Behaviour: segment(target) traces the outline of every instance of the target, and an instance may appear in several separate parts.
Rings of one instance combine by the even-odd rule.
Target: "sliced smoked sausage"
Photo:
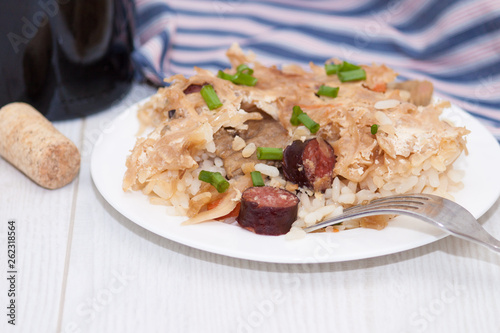
[[[240,211],[237,220],[242,227],[258,234],[269,235],[279,235],[287,233],[290,230],[293,223],[297,218],[299,198],[296,195],[286,190],[264,185],[263,187],[251,187],[245,190],[242,195]]]
[[[336,161],[333,149],[329,143],[320,138],[315,138],[303,142],[299,140],[295,141],[284,150],[283,155],[283,163],[282,167],[285,179],[299,185],[308,187],[318,192],[322,192],[331,186],[333,179],[333,170]]]

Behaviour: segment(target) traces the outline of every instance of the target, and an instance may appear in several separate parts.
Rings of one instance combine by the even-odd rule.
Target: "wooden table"
[[[262,263],[230,258],[193,249],[158,236],[138,226],[115,211],[100,195],[93,183],[89,169],[91,151],[101,132],[109,128],[110,121],[128,106],[153,93],[151,87],[135,86],[124,101],[106,111],[84,119],[56,123],[56,127],[76,143],[82,154],[81,170],[78,178],[65,188],[51,191],[37,186],[4,160],[0,159],[0,255],[3,274],[0,285],[2,316],[0,332],[308,332],[498,332],[500,328],[500,256],[481,247],[453,237],[447,237],[429,245],[400,253],[369,259],[340,263],[296,265]],[[15,279],[15,326],[8,324],[10,277],[7,259],[8,221],[15,221],[16,244]],[[480,220],[488,231],[500,238],[500,200]]]

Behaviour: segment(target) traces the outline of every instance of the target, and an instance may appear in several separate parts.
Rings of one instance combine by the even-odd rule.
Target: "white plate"
[[[403,216],[397,217],[382,231],[366,229],[355,229],[338,233],[329,233],[311,234],[300,240],[287,241],[283,236],[267,236],[257,235],[235,225],[231,225],[220,222],[211,222],[189,226],[179,225],[185,218],[167,215],[165,207],[150,204],[147,197],[139,192],[122,192],[122,183],[126,158],[134,145],[139,124],[136,115],[138,104],[131,107],[115,120],[112,126],[101,135],[94,148],[91,161],[91,172],[95,185],[102,195],[116,210],[135,223],[152,232],[177,242],[202,250],[238,258],[275,263],[303,263],[336,262],[367,258],[400,252],[433,242],[447,236],[444,232],[419,220]],[[494,204],[500,194],[500,147],[492,135],[473,117],[457,107],[453,107],[444,113],[445,117],[452,120],[455,124],[466,127],[471,130],[468,140],[469,155],[460,157],[456,162],[456,168],[465,170],[464,189],[455,195],[457,201],[465,207],[476,217],[480,217]]]

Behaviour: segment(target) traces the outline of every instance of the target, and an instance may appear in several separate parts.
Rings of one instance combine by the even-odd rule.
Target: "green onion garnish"
[[[342,65],[334,64],[325,64],[325,71],[327,75],[330,75],[337,74],[341,66]]]
[[[342,72],[342,71],[338,73],[338,77],[341,82],[364,80],[366,79],[366,74],[365,70],[360,68],[361,69],[358,69],[347,71]]]
[[[251,173],[251,177],[253,184],[253,186],[265,186],[263,178],[261,174],[261,172],[257,171],[252,171]]]
[[[320,125],[310,118],[306,113],[303,113],[298,116],[298,120],[305,126],[309,129],[312,134],[314,134],[319,130],[320,126]]]
[[[240,64],[237,68],[237,72],[240,73],[246,73],[244,74],[252,75],[254,71],[248,65],[244,64]]]
[[[247,64],[242,64],[237,67],[237,73],[233,75],[224,72],[220,70],[218,72],[218,77],[232,82],[239,85],[255,86],[257,82],[257,78],[252,76],[253,70]]]
[[[340,69],[339,72],[344,72],[354,70],[361,69],[361,67],[345,61],[342,64]]]
[[[198,179],[204,182],[211,183],[212,177],[213,172],[208,172],[210,171],[201,170]]]
[[[251,86],[255,86],[257,82],[257,78],[254,77],[248,74],[241,72],[239,73],[237,73],[231,81],[236,84],[241,85]]]
[[[283,149],[281,148],[265,147],[258,147],[257,150],[257,158],[260,160],[282,160],[283,158]]]
[[[374,135],[378,132],[378,129],[379,125],[375,124],[374,123],[371,127],[371,134]]]
[[[228,74],[224,72],[221,70],[219,70],[218,73],[217,77],[222,78],[222,79],[232,81],[234,79],[235,75]]]
[[[215,172],[212,177],[212,185],[216,188],[219,193],[224,193],[229,187],[229,182],[222,176],[220,172]]]
[[[229,182],[222,176],[220,172],[212,172],[204,170],[202,170],[199,175],[198,179],[205,182],[209,183],[214,186],[219,193],[224,193],[229,187]]]
[[[340,81],[342,82],[362,80],[366,80],[366,74],[365,70],[358,66],[345,61],[341,65],[329,64],[325,64],[325,70],[327,75],[337,74]]]
[[[339,87],[331,87],[324,85],[322,85],[316,94],[320,96],[325,96],[334,98],[337,97],[339,89]]]
[[[300,106],[294,106],[293,109],[292,115],[290,121],[290,122],[293,126],[297,126],[300,125],[300,121],[298,120],[298,116],[303,113],[302,108],[301,110]]]
[[[219,99],[212,85],[205,85],[201,88],[200,92],[209,109],[212,110],[217,108],[223,105]]]
[[[293,126],[297,126],[301,124],[301,123],[309,129],[312,134],[314,134],[319,130],[320,126],[320,125],[311,119],[307,114],[303,112],[300,106],[294,106],[290,122]]]

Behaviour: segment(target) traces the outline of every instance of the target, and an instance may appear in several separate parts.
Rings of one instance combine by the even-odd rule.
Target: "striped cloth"
[[[135,0],[137,25],[137,48],[133,56],[142,76],[159,84],[167,77],[177,73],[192,75],[194,65],[215,71],[229,66],[224,53],[233,42],[238,42],[244,51],[250,50],[256,53],[260,62],[269,65],[273,64],[296,63],[306,66],[311,61],[321,65],[327,59],[334,57],[356,63],[384,63],[396,70],[402,79],[412,78],[432,80],[437,94],[473,114],[500,140],[500,0],[314,0]]]

